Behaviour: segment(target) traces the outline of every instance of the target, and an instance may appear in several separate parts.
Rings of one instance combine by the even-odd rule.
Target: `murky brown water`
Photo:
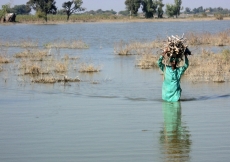
[[[102,71],[93,75],[76,73],[71,75],[78,75],[84,82],[65,84],[60,83],[52,84],[32,84],[28,78],[25,82],[17,73],[17,68],[11,64],[3,65],[3,70],[0,75],[0,161],[9,162],[37,162],[45,161],[52,162],[63,161],[67,162],[114,161],[136,162],[145,161],[207,161],[211,162],[222,161],[229,161],[230,145],[228,138],[230,131],[228,124],[230,120],[230,83],[193,83],[183,78],[181,85],[183,90],[181,102],[173,103],[166,103],[161,100],[161,90],[162,78],[158,70],[144,70],[134,67],[136,56],[124,57],[117,56],[113,52],[114,43],[123,40],[127,41],[134,40],[153,40],[159,34],[163,35],[180,34],[187,31],[203,31],[216,32],[228,29],[230,21],[209,21],[211,22],[129,23],[82,24],[60,25],[20,25],[0,26],[0,39],[19,40],[24,38],[37,39],[41,45],[56,39],[81,39],[91,46],[87,50],[61,50],[61,55],[67,53],[73,56],[79,56],[84,60],[91,60],[95,63],[103,65]],[[8,48],[8,52],[11,56],[21,48]],[[95,80],[100,84],[91,84]]]

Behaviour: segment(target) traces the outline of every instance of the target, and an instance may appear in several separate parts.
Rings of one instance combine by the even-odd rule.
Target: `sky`
[[[125,0],[83,0],[83,4],[82,7],[86,8],[86,11],[102,9],[103,10],[110,10],[112,9],[117,12],[125,10],[125,3],[124,5]],[[230,9],[230,0],[182,0],[182,5],[184,8],[189,7],[190,9],[197,8],[201,6],[204,8],[212,7],[212,8],[216,7],[220,7]],[[27,4],[25,3],[29,0],[0,0],[0,6],[1,6],[10,2],[11,4],[16,5]],[[59,9],[63,8],[61,7],[63,2],[70,1],[68,0],[56,0],[56,5],[58,8]],[[163,0],[164,5],[165,4],[170,3],[168,4],[173,4],[174,2],[174,0]]]

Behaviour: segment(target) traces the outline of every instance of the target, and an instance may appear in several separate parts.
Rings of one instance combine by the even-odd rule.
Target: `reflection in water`
[[[160,131],[160,135],[161,153],[162,151],[164,161],[189,161],[190,158],[189,155],[191,147],[190,133],[185,125],[181,120],[181,103],[179,102],[163,102],[162,107],[163,105],[164,125],[163,129],[164,130]]]

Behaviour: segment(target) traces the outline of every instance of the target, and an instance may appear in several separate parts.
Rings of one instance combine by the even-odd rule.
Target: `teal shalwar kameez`
[[[188,67],[189,66],[189,62],[187,58],[188,57],[185,57],[185,61],[184,66],[180,67],[177,67],[177,68],[173,70],[171,67],[172,66],[166,66],[162,63],[163,57],[162,55],[157,62],[159,67],[164,73],[164,79],[162,87],[162,99],[169,102],[174,102],[179,101],[181,94],[182,90],[180,86],[180,80],[182,75]]]

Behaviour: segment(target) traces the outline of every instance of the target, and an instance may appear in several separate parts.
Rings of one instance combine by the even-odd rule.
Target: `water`
[[[194,22],[120,23],[92,23],[52,25],[25,25],[21,24],[5,26],[0,26],[0,38],[9,40],[32,39],[38,40],[40,46],[57,39],[80,39],[89,44],[90,48],[85,50],[61,50],[60,58],[67,53],[71,55],[80,57],[80,62],[89,61],[103,66],[101,72],[91,75],[74,72],[72,76],[78,75],[84,82],[65,84],[60,83],[49,85],[31,83],[28,79],[24,82],[13,65],[3,65],[4,71],[0,72],[0,160],[6,162],[38,162],[43,161],[54,162],[63,161],[67,162],[122,161],[128,162],[153,161],[159,162],[164,161],[229,161],[230,143],[228,136],[230,129],[228,125],[230,121],[229,116],[230,83],[193,83],[185,78],[182,79],[182,101],[175,103],[166,103],[161,100],[161,91],[162,77],[159,71],[154,69],[144,70],[135,67],[136,56],[123,57],[115,55],[113,51],[114,44],[122,40],[128,42],[134,40],[152,41],[158,36],[181,34],[190,31],[208,31],[213,33],[228,29],[230,22],[225,21]],[[10,55],[23,49],[9,47],[8,51]],[[95,80],[100,84],[91,84]]]

